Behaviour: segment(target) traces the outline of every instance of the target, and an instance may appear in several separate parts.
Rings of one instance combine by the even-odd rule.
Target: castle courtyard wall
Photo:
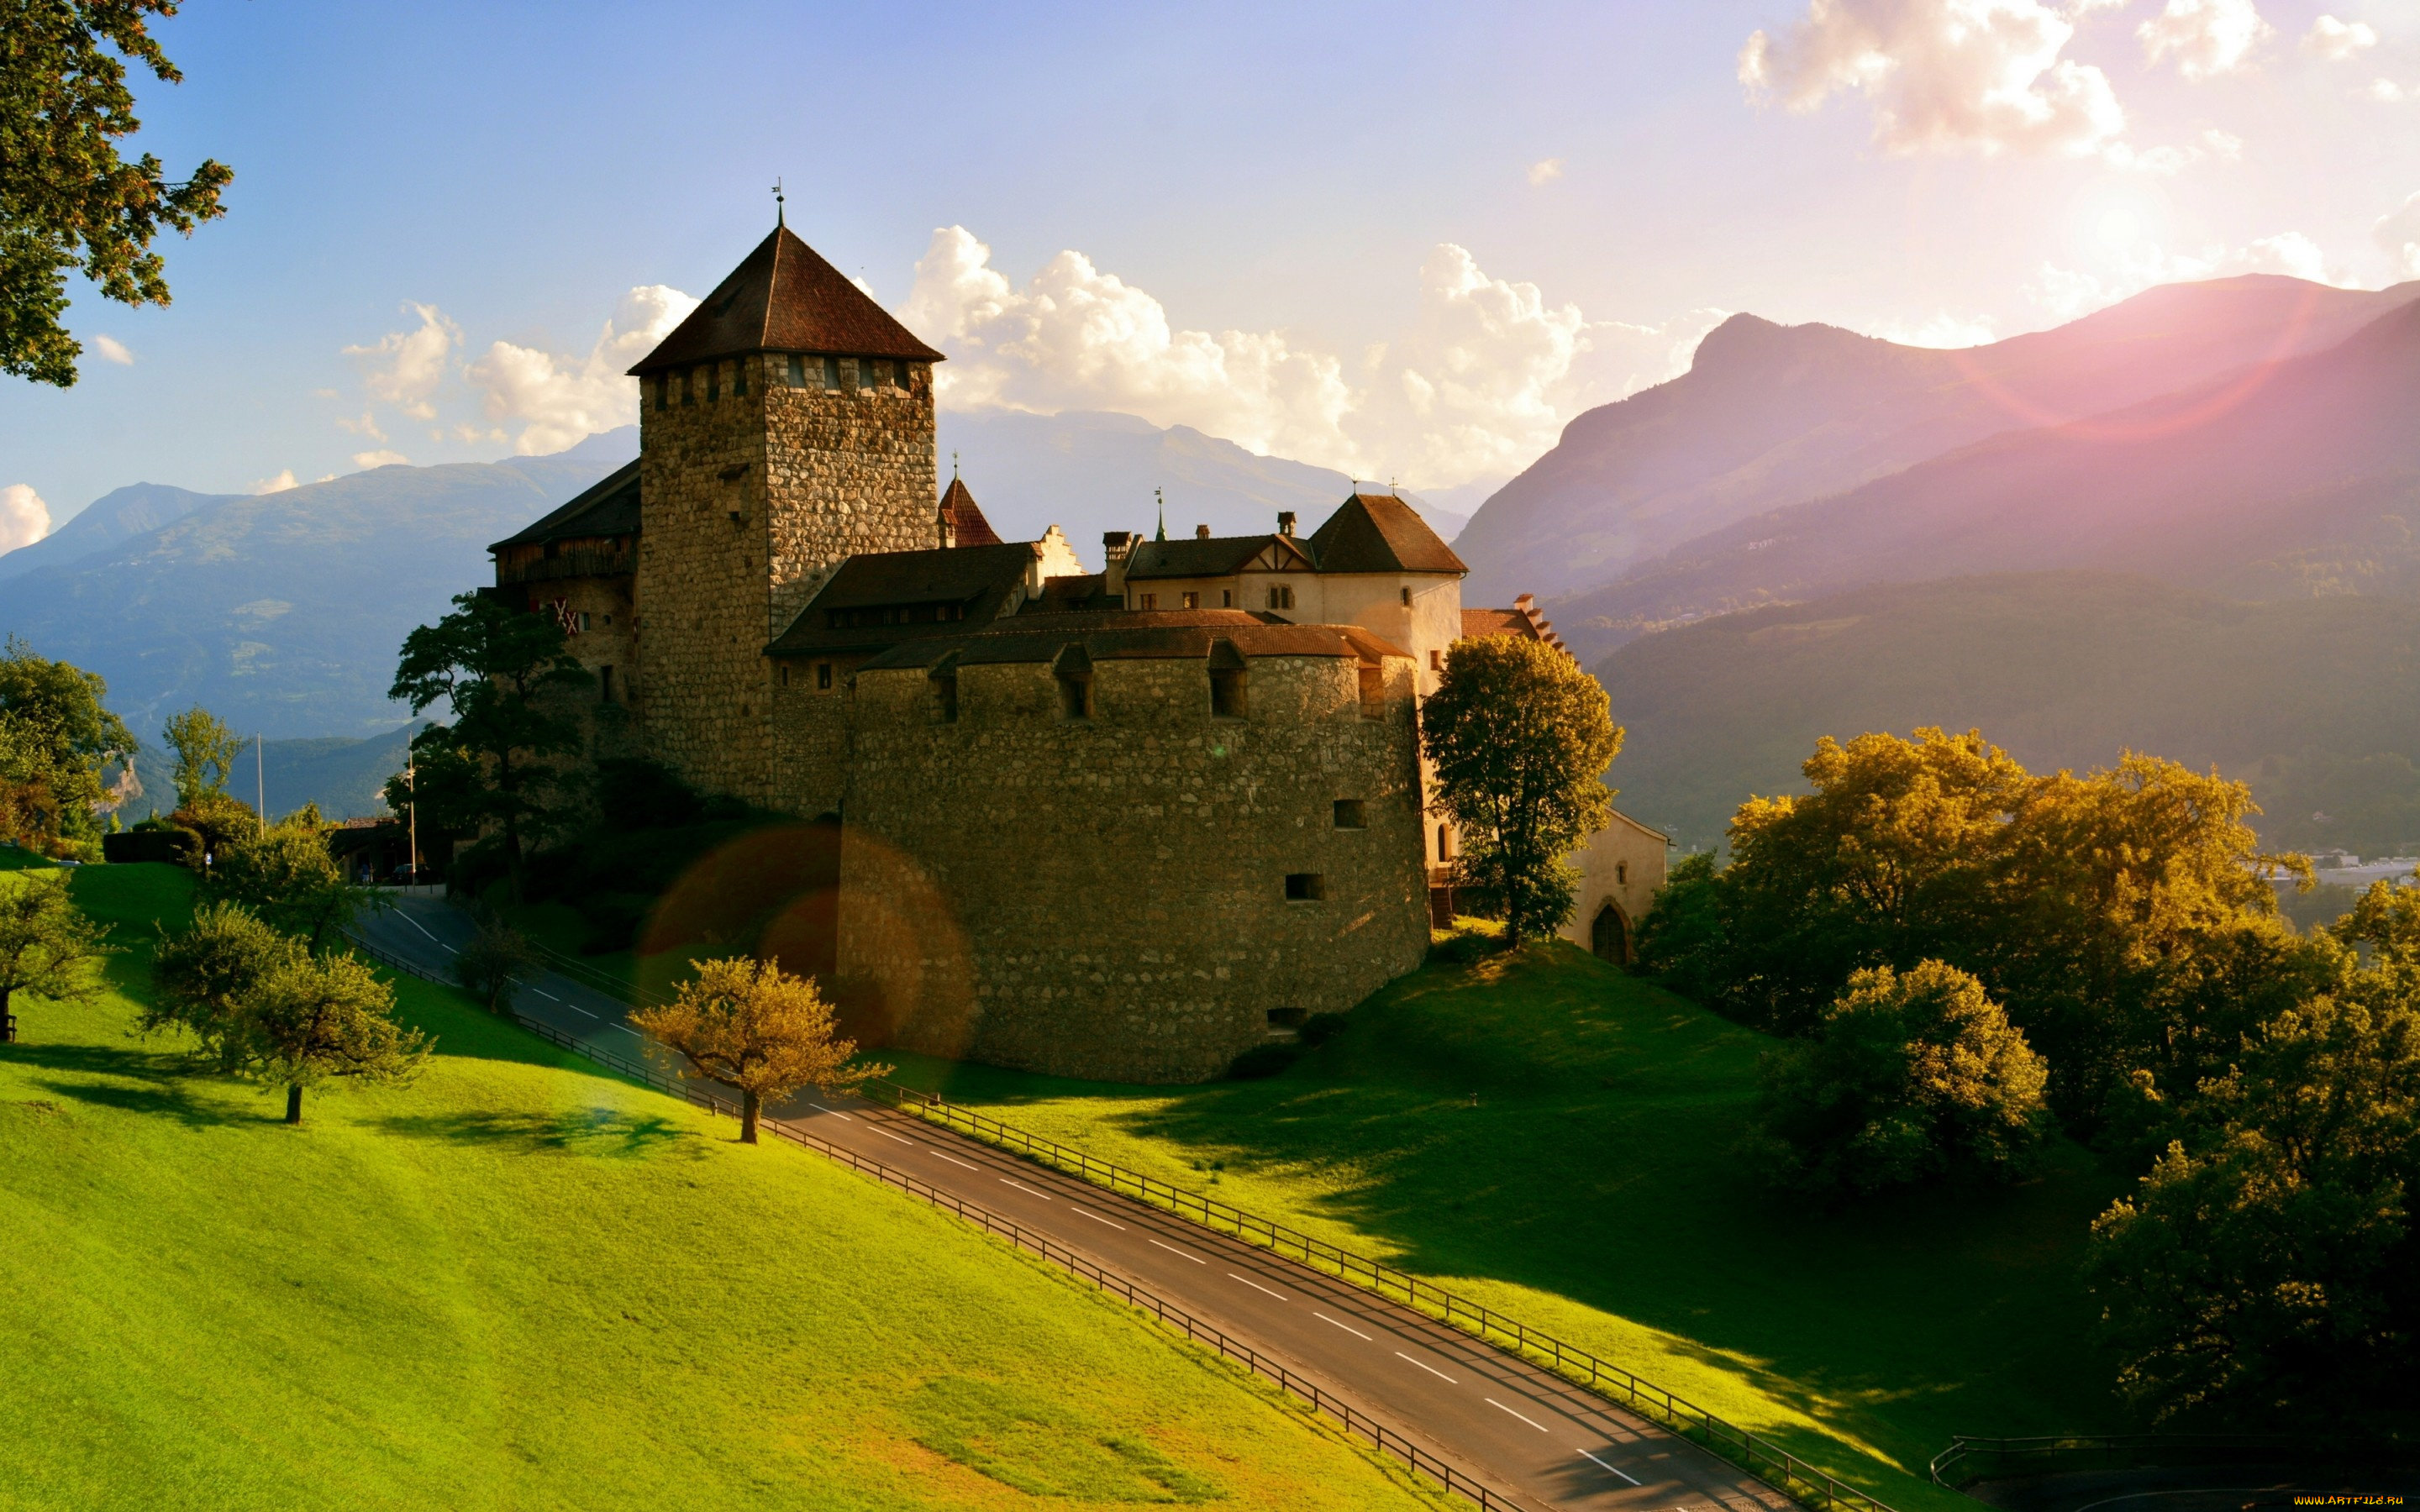
[[[1208,666],[1199,658],[1102,659],[1093,666],[1093,717],[1065,718],[1051,667],[1029,662],[958,667],[956,720],[943,723],[929,674],[919,668],[860,671],[844,833],[839,974],[879,991],[900,1046],[1061,1074],[1158,1083],[1210,1079],[1241,1053],[1311,1013],[1344,1011],[1422,960],[1428,941],[1410,660],[1387,658],[1381,717],[1363,717],[1357,661],[1345,656],[1251,658],[1244,718],[1210,716]],[[1323,898],[1289,901],[1288,874],[1319,876]],[[1363,828],[1337,828],[1337,800],[1357,800]]]

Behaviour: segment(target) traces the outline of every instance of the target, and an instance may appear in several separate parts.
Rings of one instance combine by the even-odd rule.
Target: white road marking
[[[1643,1484],[1620,1469],[1605,1461],[1590,1452],[1583,1449],[1578,1451],[1582,1456],[1607,1472],[1620,1477],[1634,1487]]]
[[[1329,1323],[1366,1341],[1372,1341],[1372,1336],[1314,1310],[1313,1317]]]
[[[1494,1406],[1542,1432],[1548,1431],[1545,1427],[1514,1410],[1492,1398],[1483,1398],[1489,1405]]]
[[[978,1166],[955,1158],[932,1147],[926,1147],[933,1153],[944,1160],[967,1169],[973,1170],[980,1170]]]
[[[1047,1195],[1042,1194],[1013,1180],[1005,1178],[1000,1178],[1002,1182],[1043,1200],[1052,1200]]]
[[[639,1032],[626,1025],[616,1023],[609,1026],[621,1029],[637,1037],[644,1038]]]
[[[560,1004],[563,1000],[542,990],[533,987],[532,990],[535,995]]]
[[[597,1015],[574,1004],[564,1003],[563,1005],[594,1020]]]
[[[840,1118],[847,1121],[859,1121],[850,1116],[810,1100],[811,1105],[820,1110]]]
[[[417,929],[427,937],[450,952],[459,954],[458,949],[440,939],[427,930],[409,914],[398,911],[398,917]]]
[[[1126,1227],[1071,1204],[1071,1211],[1124,1232]]]
[[[1234,1273],[1228,1273],[1232,1278],[1283,1302],[1289,1301],[1284,1295],[1258,1283]]]
[[[1148,1242],[1196,1263],[1207,1263],[1202,1259],[1185,1251],[1151,1238]]]
[[[1398,1357],[1433,1375],[1450,1383],[1459,1384],[1456,1380],[1399,1350],[1394,1351]]]
[[[913,1141],[902,1137],[877,1128],[874,1131],[882,1136],[913,1148]]]

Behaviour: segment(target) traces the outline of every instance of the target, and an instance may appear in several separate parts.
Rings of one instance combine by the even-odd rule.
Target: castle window
[[[582,611],[579,616],[579,628],[581,632],[585,633],[591,628],[591,616],[589,611]]]
[[[1626,885],[1627,879],[1627,872],[1626,861],[1618,861],[1616,868],[1616,877],[1617,885]]]
[[[785,687],[789,686],[790,678],[790,665],[785,662],[779,665],[779,685]]]
[[[1289,901],[1323,901],[1326,896],[1324,873],[1290,873],[1285,876],[1285,898]]]
[[[832,667],[830,662],[816,664],[816,687],[819,691],[829,690],[833,687]]]
[[[1412,603],[1412,590],[1406,586],[1401,589],[1401,601],[1403,606],[1408,608]]]
[[[1214,646],[1208,660],[1212,717],[1242,719],[1247,716],[1247,664],[1231,640],[1220,640]]]
[[[1381,719],[1385,713],[1385,691],[1383,667],[1364,664],[1357,669],[1357,686],[1361,717],[1366,719]]]
[[[613,667],[609,665],[604,665],[599,668],[600,702],[612,703],[613,700]]]
[[[801,354],[788,354],[786,364],[787,385],[794,388],[803,388],[807,386],[806,358]]]
[[[1232,590],[1221,590],[1221,608],[1233,608],[1233,596]]]
[[[1200,608],[1200,594],[1196,592],[1187,592],[1181,594],[1181,607],[1186,609],[1196,609]]]
[[[1364,800],[1353,799],[1337,799],[1333,806],[1333,826],[1339,829],[1358,830],[1366,827]]]
[[[1436,831],[1436,854],[1440,862],[1448,862],[1453,858],[1451,844],[1451,831],[1450,825],[1440,825]]]
[[[1292,609],[1295,606],[1294,590],[1288,585],[1273,585],[1267,591],[1267,608],[1271,609]]]
[[[1090,719],[1094,712],[1093,688],[1093,668],[1088,656],[1079,645],[1070,645],[1059,655],[1053,670],[1059,691],[1062,717],[1072,720]]]
[[[935,713],[939,722],[955,722],[958,717],[958,685],[955,665],[952,663],[936,670],[931,675]]]
[[[1138,595],[1138,607],[1141,609],[1148,610],[1156,609],[1156,595],[1153,593],[1144,593]]]
[[[839,361],[836,357],[828,356],[821,358],[822,388],[836,392],[841,388],[841,373]]]
[[[721,363],[710,363],[706,365],[706,398],[708,403],[718,402],[721,394]]]
[[[1441,672],[1441,651],[1432,648],[1429,653],[1429,662],[1430,670],[1434,672]]]

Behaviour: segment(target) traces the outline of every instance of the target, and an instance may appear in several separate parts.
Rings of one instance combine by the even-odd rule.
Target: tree
[[[198,1038],[205,1054],[227,1072],[240,1071],[250,1051],[241,1011],[251,994],[273,972],[292,964],[304,953],[298,941],[273,928],[236,903],[215,902],[198,907],[188,929],[163,937],[153,949],[151,971],[154,992],[140,1012],[137,1028],[146,1035],[180,1027]]]
[[[74,384],[81,347],[63,325],[70,270],[83,273],[106,299],[132,305],[169,303],[163,258],[147,250],[162,224],[189,235],[198,223],[222,215],[220,197],[233,172],[214,160],[205,160],[183,183],[169,182],[158,159],[147,154],[132,164],[120,160],[116,144],[140,128],[125,80],[126,59],[141,63],[164,84],[182,79],[147,30],[151,17],[174,15],[176,0],[17,0],[0,9],[0,141],[8,145],[0,154],[0,371],[63,387]]]
[[[104,706],[106,685],[102,678],[67,663],[39,657],[26,644],[11,636],[0,655],[0,721],[9,729],[8,742],[23,780],[39,783],[56,811],[59,834],[72,840],[88,840],[98,834],[95,812],[110,801],[100,776],[108,763],[132,755],[138,745],[123,722]]]
[[[207,885],[215,896],[244,905],[273,928],[302,937],[315,953],[334,945],[365,909],[385,906],[382,894],[350,883],[329,852],[325,835],[317,828],[282,825],[262,834],[233,839],[217,855]]]
[[[0,710],[0,839],[46,854],[57,851],[62,814],[57,801],[52,791],[37,740],[17,717]]]
[[[1858,971],[1826,1011],[1818,1037],[1766,1057],[1761,1106],[1750,1147],[1762,1156],[1774,1185],[1827,1196],[1864,1195],[1952,1174],[2001,1177],[2021,1173],[2050,1128],[2043,1064],[1974,977],[1937,961],[1925,961],[1903,974],[1885,966]]]
[[[690,1065],[685,1075],[719,1083],[742,1094],[742,1142],[756,1143],[761,1105],[805,1086],[844,1087],[889,1073],[889,1065],[849,1065],[857,1048],[853,1041],[838,1038],[833,1011],[813,980],[785,974],[777,964],[732,957],[701,963],[696,979],[682,985],[674,1003],[634,1011],[629,1020],[641,1031],[683,1056]]]
[[[85,1001],[96,992],[91,969],[110,949],[102,943],[103,930],[74,907],[63,873],[28,877],[0,887],[0,1041],[13,1042],[18,1035],[11,1005],[14,995],[23,992],[58,1001]]]
[[[2104,1331],[2123,1357],[2119,1386],[2156,1418],[2340,1429],[2370,1413],[2414,1404],[2408,1362],[2420,1320],[2420,1245],[2413,1237],[2408,1201],[2420,1177],[2420,1026],[2395,971],[2349,981],[2346,996],[2322,996],[2280,1014],[2242,1043],[2240,1066],[2209,1083],[2188,1116],[2185,1137],[2173,1141],[2132,1198],[2116,1203],[2095,1222],[2086,1278],[2102,1304]]]
[[[405,1029],[392,1019],[393,994],[365,964],[349,954],[321,957],[298,952],[271,967],[237,999],[237,1042],[242,1074],[287,1089],[286,1123],[300,1124],[304,1088],[340,1078],[389,1085],[416,1077],[432,1048],[421,1031]]]
[[[169,718],[163,728],[163,736],[177,754],[174,779],[178,808],[194,809],[226,795],[225,783],[242,747],[242,739],[204,708],[197,705]]]
[[[1606,693],[1569,655],[1544,643],[1513,636],[1459,640],[1449,652],[1441,685],[1422,707],[1422,739],[1436,773],[1440,810],[1451,815],[1464,835],[1463,873],[1476,886],[1497,892],[1505,908],[1508,945],[1550,933],[1573,914],[1576,877],[1564,857],[1609,820],[1612,795],[1602,779],[1621,748],[1623,732],[1611,722]]]
[[[515,900],[525,897],[525,847],[553,825],[557,812],[551,797],[565,775],[550,759],[580,748],[580,726],[560,704],[563,696],[590,685],[589,675],[565,649],[565,633],[551,617],[514,609],[491,595],[473,593],[457,596],[455,612],[408,634],[390,696],[408,701],[415,716],[440,701],[448,702],[455,722],[429,725],[413,738],[420,812],[442,826],[474,834],[493,827],[499,831]],[[389,804],[396,807],[395,783],[389,783]]]
[[[491,1013],[508,1014],[519,986],[536,978],[544,967],[536,948],[525,936],[490,913],[480,918],[471,942],[456,952],[455,975],[467,993],[481,999]]]

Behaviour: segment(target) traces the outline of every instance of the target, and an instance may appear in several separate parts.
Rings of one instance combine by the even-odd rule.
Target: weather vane
[[[954,481],[957,480],[959,473],[959,452],[954,448],[952,453],[953,464],[953,475]]]
[[[777,177],[777,180],[771,191],[777,203],[777,229],[785,224],[783,207],[785,197],[783,193],[782,177]]]

